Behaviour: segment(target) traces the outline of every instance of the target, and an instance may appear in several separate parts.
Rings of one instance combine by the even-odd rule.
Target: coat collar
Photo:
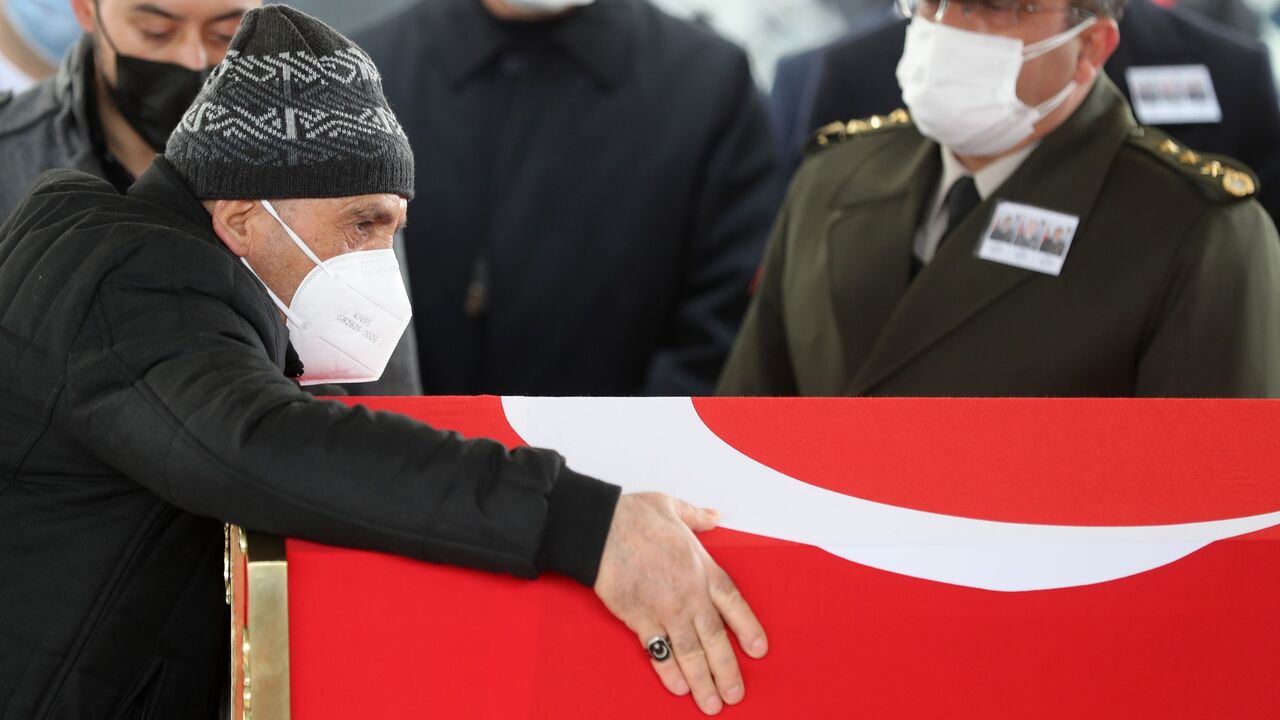
[[[181,219],[190,225],[191,234],[220,247],[221,242],[213,230],[210,216],[181,174],[161,155],[157,155],[150,166],[128,190],[129,198],[150,204]],[[231,263],[232,271],[255,288],[265,313],[272,321],[270,328],[272,342],[269,346],[273,360],[290,377],[301,376],[303,366],[288,339],[288,333],[284,320],[275,307],[260,281],[237,261]]]
[[[889,279],[873,279],[886,306],[895,298],[884,324],[874,330],[876,337],[853,374],[849,394],[864,395],[988,305],[1037,275],[1033,272],[978,259],[974,250],[997,203],[1004,200],[1049,209],[1082,218],[1076,244],[1089,242],[1088,218],[1118,148],[1137,126],[1118,89],[1102,75],[1083,104],[1058,130],[1046,137],[1020,168],[959,227],[909,286],[900,276],[909,262],[910,242],[894,237],[889,240],[898,243]],[[919,137],[916,153],[902,169],[912,177],[896,186],[897,193],[880,212],[897,214],[898,222],[914,230],[923,198],[921,185],[937,175],[926,163],[926,157],[936,157],[936,144]],[[882,247],[872,253],[889,253]],[[1063,274],[1070,272],[1069,258]],[[837,306],[837,314],[849,311]]]
[[[941,161],[938,146],[904,130],[901,137],[889,139],[870,156],[859,159],[859,170],[835,194],[835,210],[825,226],[826,271],[842,357],[842,382],[856,376],[912,281],[913,236],[941,174]]]
[[[604,87],[611,89],[625,80],[631,71],[640,18],[633,3],[623,0],[601,0],[573,11],[563,18],[539,23],[517,23],[497,20],[476,0],[434,0],[423,4],[425,43],[444,71],[447,81],[454,87],[461,86],[504,50],[526,37],[544,37],[565,50],[587,72]]]
[[[59,127],[58,137],[68,146],[64,149],[70,167],[84,170],[100,175],[104,174],[94,137],[102,131],[95,126],[98,121],[96,109],[89,106],[95,101],[96,68],[93,51],[94,42],[92,35],[84,34],[65,55],[58,73],[53,80],[56,101],[59,107],[56,122]]]
[[[58,72],[54,79],[55,95],[60,106],[68,109],[79,127],[88,130],[91,116],[87,103],[94,97],[89,84],[94,81],[93,37],[85,33],[64,56]]]
[[[91,84],[94,80],[93,41],[89,35],[83,35],[64,56],[57,74],[40,82],[10,103],[0,115],[0,134],[12,132],[37,124],[53,126],[52,142],[38,149],[45,167],[60,167],[82,170],[101,177],[104,173],[93,143],[92,126],[96,114],[90,106],[94,96]]]

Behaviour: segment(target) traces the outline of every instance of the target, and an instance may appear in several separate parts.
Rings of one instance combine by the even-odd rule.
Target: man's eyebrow
[[[246,11],[243,9],[236,9],[205,21],[206,24],[217,23],[233,19],[242,19]]]
[[[396,213],[389,209],[383,204],[372,202],[355,204],[344,211],[344,215],[351,219],[363,219],[383,224],[390,224],[396,221]],[[397,225],[397,230],[402,229],[407,224],[404,220]]]
[[[149,3],[136,5],[130,9],[134,12],[144,13],[159,16],[171,20],[180,21],[186,18],[165,9]],[[235,9],[213,18],[203,21],[206,23],[216,23],[232,19],[241,18],[245,15],[245,9]]]
[[[181,20],[185,19],[184,17],[154,5],[145,3],[136,5],[131,8],[132,12],[144,13],[158,16],[172,20]]]

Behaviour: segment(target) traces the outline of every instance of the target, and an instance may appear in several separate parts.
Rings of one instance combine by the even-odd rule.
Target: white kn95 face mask
[[[379,379],[412,316],[411,306],[394,250],[384,249],[346,253],[322,262],[281,217],[267,200],[260,203],[282,227],[293,242],[316,265],[302,281],[287,307],[263,281],[269,296],[287,319],[290,340],[304,367],[300,385],[370,382]],[[258,275],[243,257],[242,261],[256,277]]]

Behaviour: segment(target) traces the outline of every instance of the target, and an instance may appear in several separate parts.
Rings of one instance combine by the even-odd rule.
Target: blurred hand
[[[706,714],[717,714],[725,704],[733,705],[744,699],[745,687],[725,625],[732,630],[744,651],[752,658],[762,658],[768,650],[764,630],[728,575],[715,563],[692,532],[709,531],[716,526],[718,514],[657,493],[642,493],[621,496],[614,515],[594,589],[609,610],[637,635],[642,647],[655,635],[668,638],[675,657],[664,662],[649,661],[667,689],[678,697],[692,692],[695,703]]]

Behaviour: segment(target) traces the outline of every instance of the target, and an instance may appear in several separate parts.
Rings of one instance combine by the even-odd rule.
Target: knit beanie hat
[[[265,199],[341,197],[382,193],[413,197],[414,163],[408,140],[383,95],[380,75],[369,56],[345,37],[315,18],[284,5],[270,5],[247,12],[223,62],[217,65],[167,143],[164,154],[201,199]]]

